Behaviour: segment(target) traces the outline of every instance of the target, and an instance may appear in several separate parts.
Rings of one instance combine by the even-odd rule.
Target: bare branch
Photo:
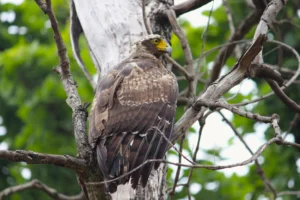
[[[44,13],[47,14],[47,6],[45,1],[41,0],[35,0],[35,1]]]
[[[273,187],[271,183],[266,176],[261,166],[258,162],[258,160],[255,160],[255,166],[256,164],[257,171],[259,175],[263,181],[265,185],[265,187],[269,189],[273,194],[274,198],[275,199],[277,195],[275,188]],[[254,155],[253,151],[251,149],[244,139],[243,138],[238,132],[237,130],[231,122],[220,112],[218,112],[223,118],[224,121],[228,124],[235,134],[244,145],[246,148],[251,154],[252,155]]]
[[[300,106],[286,95],[281,89],[279,85],[274,81],[270,79],[265,79],[268,83],[274,92],[285,105],[294,111],[300,114]]]
[[[77,90],[75,81],[74,81],[70,72],[70,62],[67,54],[67,50],[61,35],[59,31],[58,24],[51,6],[51,0],[46,0],[47,10],[46,8],[46,13],[49,17],[53,32],[59,58],[60,66],[54,69],[58,74],[59,72],[61,78],[62,84],[67,95],[67,103],[73,111],[73,124],[77,150],[79,158],[83,159],[90,164],[88,170],[86,170],[82,173],[78,173],[79,179],[82,189],[87,197],[87,198],[92,199],[104,199],[109,198],[104,191],[104,186],[100,186],[96,187],[87,185],[84,185],[85,181],[98,181],[102,180],[102,177],[100,171],[92,157],[92,151],[88,142],[87,133],[86,135],[87,108],[88,104],[82,105],[82,103]]]
[[[229,6],[227,2],[227,0],[222,0],[222,3],[225,9],[228,21],[229,22],[229,26],[231,34],[230,36],[232,36],[235,32],[235,28],[232,14],[230,10]],[[236,59],[240,58],[241,57],[241,53],[242,51],[239,45],[235,45],[237,46],[234,49],[234,51]]]
[[[268,41],[268,43],[272,43],[280,45],[284,47],[288,50],[292,52],[295,56],[297,60],[298,64],[298,67],[292,78],[283,86],[280,88],[283,90],[290,86],[298,77],[300,74],[300,56],[297,51],[292,47],[286,44],[279,41],[271,40],[273,41]],[[269,97],[274,94],[274,92],[270,92],[270,93],[263,96],[259,98],[249,101],[241,103],[235,104],[234,105],[238,106],[242,106],[257,102],[268,97]]]
[[[213,0],[187,0],[187,1],[177,5],[172,6],[171,9],[173,9],[175,12],[177,17],[178,17],[183,14],[196,9],[201,7],[206,4],[212,1]]]
[[[246,17],[240,24],[237,28],[235,32],[229,39],[229,43],[234,42],[232,41],[237,41],[243,38],[259,20],[260,17],[262,13],[260,10],[256,10]],[[215,81],[219,76],[223,65],[229,57],[233,51],[236,45],[232,44],[230,45],[222,48],[216,58],[212,69],[211,76],[209,83],[209,84]]]
[[[200,128],[198,133],[198,137],[195,150],[193,156],[193,161],[196,163],[198,151],[199,151],[200,142],[202,134],[206,121],[207,116],[212,113],[212,112],[208,114],[202,117],[202,118],[198,120],[200,125]],[[187,190],[189,191],[190,184],[194,169],[192,169],[194,168],[190,169],[190,172],[188,176],[188,180],[186,184]],[[191,199],[189,192],[188,195],[189,200]]]
[[[254,35],[254,39],[256,39],[259,35],[263,34],[267,34],[268,31],[274,21],[276,16],[278,13],[283,7],[287,2],[289,0],[272,0],[271,3],[269,3],[266,9],[263,14],[257,27]],[[257,63],[261,63],[263,62],[262,53],[261,51],[258,56],[255,58],[254,62]]]
[[[262,45],[266,38],[264,35],[261,35],[251,46],[242,57],[233,69],[226,75],[215,82],[215,83],[208,87],[206,91],[199,97],[197,101],[201,101],[202,100],[208,102],[213,102],[219,99],[222,95],[228,91],[234,86],[240,83],[244,79],[248,68],[252,60],[262,48]],[[176,140],[197,120],[202,116],[206,109],[206,108],[201,107],[195,102],[192,107],[188,109],[175,125],[174,132],[172,136],[172,141]]]
[[[300,148],[300,144],[292,142],[290,142],[282,140],[283,141],[279,141],[278,144],[290,146],[298,148]]]
[[[262,65],[256,64],[252,64],[251,68],[249,68],[248,73],[247,75],[252,78],[259,78],[270,79],[275,81],[281,86],[283,85],[284,81],[284,80],[281,76],[281,74],[269,65],[265,64],[260,64]]]
[[[174,32],[179,39],[183,50],[184,52],[187,69],[188,72],[190,76],[194,76],[195,72],[193,68],[193,58],[190,47],[188,43],[188,41],[183,31],[177,22],[174,10],[171,9],[166,11],[169,21],[172,27]],[[194,97],[196,91],[196,87],[195,86],[194,81],[189,81],[189,86],[188,97]]]
[[[277,137],[274,137],[259,147],[257,151],[255,152],[253,156],[246,160],[238,163],[226,165],[209,165],[189,164],[185,164],[174,162],[167,161],[164,159],[150,159],[146,161],[140,165],[130,171],[129,172],[118,177],[113,179],[107,180],[100,182],[89,182],[85,184],[92,185],[102,185],[106,183],[114,182],[115,181],[123,178],[136,171],[145,165],[149,163],[156,162],[164,163],[173,165],[178,166],[194,168],[201,168],[213,170],[218,170],[240,166],[246,165],[251,163],[257,159],[262,153],[266,147],[275,142],[279,142],[281,139]]]
[[[34,152],[30,151],[20,150],[13,151],[5,150],[0,150],[0,159],[6,159],[10,161],[23,162],[25,162],[29,164],[49,164],[63,167],[71,169],[77,171],[82,171],[86,168],[86,164],[84,160],[67,155],[63,155],[47,154]]]
[[[200,100],[196,102],[197,106],[203,106],[214,109],[218,107],[224,108],[234,113],[247,118],[262,122],[267,123],[271,123],[272,121],[272,117],[260,116],[262,115],[252,113],[250,112],[244,111],[227,103],[223,101],[209,102],[201,100]]]
[[[171,57],[170,56],[166,54],[167,55],[164,55],[168,61],[172,64],[173,64],[173,66],[181,72],[183,73],[186,78],[187,81],[193,81],[194,79],[194,77],[178,63]]]
[[[7,188],[2,191],[0,191],[0,199],[1,199],[14,193],[20,192],[29,189],[38,189],[42,191],[48,195],[50,197],[57,200],[85,200],[83,193],[73,196],[67,196],[63,194],[59,193],[54,189],[42,183],[38,180],[33,180],[29,182],[21,185],[14,186]]]
[[[281,191],[283,192],[279,192],[278,195],[278,196],[291,195],[299,196],[300,195],[300,191]]]
[[[294,127],[298,124],[300,119],[300,115],[297,113],[296,113],[293,119],[290,123],[289,127],[283,136],[283,139],[287,139],[286,138],[289,132],[290,133]]]
[[[288,24],[292,24],[290,25],[297,27],[295,28],[300,29],[300,25],[297,24],[292,22],[291,19],[282,19],[284,20],[280,20],[278,21],[274,20],[274,23],[281,24],[287,23]]]
[[[77,150],[80,158],[84,158],[88,159],[90,154],[89,150],[89,146],[86,133],[85,135],[86,127],[86,122],[87,116],[85,108],[83,107],[77,90],[75,81],[74,81],[70,72],[70,62],[67,54],[67,50],[61,35],[59,31],[58,23],[54,14],[51,4],[51,0],[46,0],[47,10],[46,8],[46,13],[49,17],[54,35],[55,40],[60,64],[60,68],[55,68],[55,71],[60,74],[62,83],[68,97],[67,100],[68,105],[71,107],[74,113],[73,119],[74,123],[74,128],[75,128],[74,132],[77,146]],[[41,0],[36,0],[36,1],[43,11],[44,7],[39,5],[44,5]]]

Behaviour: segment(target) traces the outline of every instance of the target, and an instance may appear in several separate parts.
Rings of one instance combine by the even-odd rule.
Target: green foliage
[[[221,171],[214,171],[203,169],[194,169],[193,175],[191,179],[190,191],[192,191],[192,183],[196,183],[201,185],[200,190],[195,193],[191,193],[192,199],[220,199],[224,200],[257,199],[264,197],[272,199],[272,194],[266,189],[262,180],[258,174],[256,166],[251,164],[247,174],[241,175],[234,173],[231,175],[226,175]],[[277,192],[288,190],[299,190],[299,167],[295,164],[299,157],[299,151],[295,148],[284,146],[279,146],[275,144],[268,147],[262,155],[263,159],[262,167],[266,176],[271,182]],[[226,42],[230,34],[226,13],[222,6],[213,11],[210,25],[207,30],[203,27],[192,27],[188,21],[181,20],[180,22],[188,38],[194,58],[200,57],[202,47],[204,48],[204,52]],[[251,106],[246,106],[246,110],[252,111],[268,117],[274,113],[280,114],[280,127],[284,132],[288,129],[291,121],[294,117],[295,113],[286,107],[275,95]],[[264,45],[264,59],[266,63],[283,66],[283,67],[296,70],[298,64],[292,53],[283,48],[273,50],[278,46],[271,44]],[[260,79],[254,79],[257,88],[246,95],[241,91],[246,87],[242,84],[238,92],[229,92],[223,96],[226,99],[234,97],[228,101],[232,104],[250,101],[270,92],[271,90],[267,83]],[[300,37],[297,33],[298,29],[289,24],[283,23],[276,28],[281,31],[281,36],[284,42],[299,50],[300,48]],[[259,127],[261,123],[257,123],[253,121],[240,116],[234,115],[232,122],[243,136],[253,135],[258,137],[255,127]],[[229,6],[234,17],[233,21],[236,27],[251,11],[243,2],[232,1],[228,0]],[[210,64],[214,62],[218,51],[214,51],[200,61],[200,70],[204,74],[203,79],[209,78]],[[278,19],[289,17],[294,24],[300,21],[295,16],[296,11],[294,3],[289,2],[279,16]],[[175,35],[172,39],[173,51],[173,56],[179,63],[184,64],[184,56],[178,39]],[[200,155],[211,155],[217,160],[223,160],[222,153],[227,147],[223,147],[219,149],[204,150]],[[295,84],[285,91],[288,96],[295,100],[300,99],[299,85]],[[177,192],[174,199],[187,199],[187,189],[184,187],[178,187]],[[181,172],[180,176],[179,183],[186,184],[190,169],[186,169]],[[228,71],[237,61],[234,57],[230,57],[227,61],[224,71]],[[270,126],[265,133],[265,140],[269,139],[274,136],[274,130]],[[297,143],[300,143],[299,128],[295,128],[291,131]],[[190,143],[188,146],[184,146],[185,152],[191,157],[195,148]],[[168,177],[169,186],[173,187],[174,181],[170,171]],[[255,27],[244,37],[252,40]],[[205,85],[199,82],[197,86],[197,91],[202,92]],[[184,112],[182,106],[177,109],[177,119]],[[181,91],[187,86],[187,82],[181,81],[179,85]],[[288,200],[298,198],[295,196],[283,196],[282,199]],[[270,31],[269,35],[275,37],[274,39],[279,40],[277,33]],[[234,144],[234,135],[228,142],[229,147]],[[209,182],[214,184],[214,188],[207,187]],[[204,15],[209,16],[210,10],[203,12]],[[280,61],[280,50],[284,57]],[[198,160],[198,164],[203,164],[204,157],[203,160]],[[177,173],[172,166],[172,174]],[[245,49],[244,43],[241,48]],[[175,154],[172,150],[170,154]],[[206,30],[207,36],[204,36]]]
[[[47,16],[45,16],[35,2],[28,0],[19,5],[9,4],[2,4],[0,7],[0,13],[15,12],[15,19],[11,22],[0,23],[0,47],[1,51],[0,56],[0,115],[3,119],[3,123],[0,126],[6,127],[6,134],[0,137],[0,144],[8,144],[10,149],[23,149],[47,153],[76,155],[76,149],[73,133],[71,109],[67,105],[65,101],[66,95],[62,87],[59,76],[51,68],[58,66],[58,59],[52,31]],[[14,163],[0,160],[0,190],[12,185],[28,182],[21,174],[24,168],[30,169],[31,173],[30,179],[38,179],[60,192],[72,195],[79,193],[80,189],[76,179],[76,175],[67,169],[52,166],[28,165],[21,163]],[[61,0],[52,2],[54,9],[57,14],[56,16],[59,21],[61,31],[68,48],[70,58],[72,55],[69,34],[69,15],[68,6],[65,1]],[[93,92],[87,81],[83,77],[75,61],[71,58],[72,73],[79,86],[78,89],[81,97],[84,102],[92,101],[93,96]],[[29,190],[24,192],[12,195],[9,199],[49,199],[49,197],[43,193],[35,190]],[[20,32],[20,27],[26,27],[25,33],[8,34],[8,31],[10,26],[16,26]],[[91,60],[85,60],[92,72],[95,73],[95,69],[92,65]],[[83,53],[83,58],[89,58],[88,53],[86,49]]]
[[[47,153],[76,155],[75,143],[73,134],[71,110],[65,102],[66,96],[61,84],[59,76],[53,72],[52,68],[58,65],[58,59],[53,39],[53,34],[48,19],[33,1],[25,0],[21,5],[8,4],[0,4],[0,14],[10,12],[15,14],[15,20],[0,22],[0,127],[6,127],[6,133],[0,136],[0,145],[7,144],[10,149],[23,149]],[[193,199],[220,199],[225,200],[258,199],[263,196],[270,197],[255,167],[252,163],[247,174],[241,175],[236,172],[229,175],[221,171],[215,171],[204,169],[194,169],[189,190]],[[0,160],[0,190],[12,185],[24,183],[32,179],[38,179],[62,193],[71,195],[76,194],[80,191],[75,174],[66,169],[52,166],[28,165]],[[296,163],[300,156],[299,151],[289,147],[273,144],[267,148],[263,154],[262,169],[277,191],[292,190],[299,190],[300,186],[299,168]],[[205,52],[219,45],[226,43],[231,33],[229,29],[226,13],[222,6],[213,11],[209,27],[193,27],[188,21],[180,20],[181,25],[186,33],[194,59],[199,58]],[[78,91],[83,102],[90,102],[93,97],[93,91],[72,57],[69,32],[68,6],[64,0],[56,0],[53,4],[63,38],[67,44],[68,52],[71,62],[72,73],[78,85]],[[279,101],[276,97],[272,96],[246,109],[263,115],[280,114],[280,126],[284,132],[289,128],[289,124],[295,114]],[[224,95],[225,99],[235,96],[228,102],[233,104],[254,99],[271,91],[268,85],[262,80],[254,80],[257,88],[247,94],[240,92],[229,92]],[[297,69],[297,63],[292,53],[284,49],[276,50],[264,56],[265,62],[276,65],[281,63],[285,67],[293,70]],[[300,50],[300,32],[290,24],[284,23],[277,26],[281,33],[281,37],[284,42]],[[199,164],[213,164],[214,159],[223,161],[227,159],[222,154],[227,147],[207,149],[202,149],[201,142],[197,160]],[[255,127],[259,126],[258,122],[234,115],[232,122],[243,136],[257,135]],[[234,16],[234,25],[237,26],[252,11],[246,5],[244,1],[228,0],[229,6]],[[209,79],[211,67],[218,54],[218,50],[210,53],[195,64],[195,68],[199,65],[203,80]],[[293,23],[300,24],[300,18],[295,18],[296,8],[296,1],[290,1],[279,15],[278,19],[289,17]],[[36,190],[30,190],[12,195],[8,199],[49,199],[45,194]],[[173,56],[179,64],[185,65],[185,61],[178,37],[172,36]],[[90,58],[86,44],[83,38],[79,41],[83,48],[82,56],[90,72],[96,75],[96,71]],[[186,140],[183,147],[185,155],[191,159],[195,150],[194,141]],[[300,99],[299,85],[295,84],[285,91],[294,100]],[[174,199],[187,199],[188,193],[185,187],[177,187]],[[168,187],[173,187],[176,168],[170,166],[167,173]],[[237,61],[233,56],[226,61],[223,73],[228,72]],[[179,183],[186,183],[190,168],[183,168],[179,178]],[[291,130],[296,142],[300,143],[300,128]],[[176,121],[183,115],[185,108],[179,105],[176,115]],[[274,133],[272,128],[268,128],[265,132],[265,139],[271,138]],[[32,172],[29,180],[21,174],[26,168]],[[182,92],[187,86],[187,81],[179,81],[179,88]],[[264,52],[272,51],[275,45],[265,44]],[[201,93],[205,88],[204,84],[200,82],[197,86],[197,92]],[[188,134],[198,136],[198,131],[195,127],[190,129]],[[235,144],[235,135],[228,140],[228,146]],[[244,37],[252,39],[255,27]],[[168,155],[177,157],[177,153],[172,149]],[[288,200],[294,199],[297,197],[285,196],[281,199]],[[277,33],[270,31],[270,35],[278,39]],[[284,56],[282,62],[279,58],[280,51]],[[204,15],[209,16],[210,11],[204,11]],[[293,186],[288,187],[288,182],[293,182]],[[179,71],[174,71],[177,75],[182,76]],[[14,27],[17,32],[9,32]],[[243,43],[242,49],[246,48]]]

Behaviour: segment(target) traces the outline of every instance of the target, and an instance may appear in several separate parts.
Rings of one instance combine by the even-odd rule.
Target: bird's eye
[[[154,39],[152,40],[154,44],[158,44],[159,42],[159,40],[158,39]]]

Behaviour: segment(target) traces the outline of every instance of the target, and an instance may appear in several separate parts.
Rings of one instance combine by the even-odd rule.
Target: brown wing
[[[167,142],[162,135],[163,133],[168,139],[172,132],[178,91],[176,79],[173,74],[160,65],[154,59],[143,58],[121,64],[114,70],[100,80],[98,86],[92,108],[90,118],[90,142],[96,149],[99,166],[106,179],[111,179],[127,173],[139,166],[148,159],[158,159],[163,158],[167,149]],[[126,183],[131,178],[132,187],[136,188],[140,178],[144,187],[154,165],[157,170],[159,163],[145,165],[129,175],[109,185],[110,192],[115,192],[117,184]]]

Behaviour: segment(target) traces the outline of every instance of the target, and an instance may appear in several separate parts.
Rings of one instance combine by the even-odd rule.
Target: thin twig
[[[227,0],[222,0],[222,3],[225,9],[227,18],[228,20],[231,36],[235,33],[235,29],[236,30],[234,25],[232,13],[231,14],[230,8],[227,2]],[[242,51],[239,45],[236,45],[235,49],[234,47],[234,52],[236,59],[239,59],[241,57],[241,53]]]
[[[168,61],[172,64],[173,64],[173,66],[181,72],[183,73],[186,78],[187,81],[193,81],[194,79],[194,77],[178,63],[171,57],[170,56],[166,54],[167,55],[164,55]]]
[[[173,188],[171,192],[169,193],[171,197],[171,200],[173,200],[175,193],[176,186],[178,182],[181,169],[181,166],[178,166],[177,169],[175,178]],[[180,142],[180,152],[181,154],[183,149],[183,144],[185,137],[184,135],[183,135]],[[178,156],[178,163],[181,163],[181,159],[182,159],[180,154]]]
[[[84,200],[85,198],[83,194],[83,193],[73,196],[69,196],[59,193],[54,189],[42,183],[38,180],[33,180],[27,183],[15,186],[12,186],[7,188],[2,191],[0,191],[0,199],[1,199],[14,193],[20,192],[29,189],[37,189],[42,191],[46,194],[53,199],[60,200]]]
[[[210,115],[206,115],[204,116],[200,119],[198,120],[200,125],[200,128],[198,133],[198,137],[195,150],[193,156],[193,161],[196,162],[197,160],[197,156],[199,149],[200,146],[200,142],[202,134],[205,124],[206,118]],[[190,185],[192,176],[194,169],[192,168],[191,167],[190,172],[188,176],[188,180],[186,184],[187,189],[189,190]],[[191,199],[190,193],[188,196],[189,200]]]
[[[225,103],[227,102],[221,101],[211,102],[201,101],[197,101],[197,104],[199,104],[199,106],[205,106],[209,108],[215,108],[219,107],[224,108],[234,113],[247,118],[266,123],[271,123],[272,121],[272,117],[262,116],[258,114],[245,111],[239,109],[239,108],[232,105]]]
[[[289,127],[282,137],[284,138],[282,139],[286,139],[286,138],[289,132],[290,133],[291,132],[293,128],[297,125],[299,120],[300,120],[300,115],[297,113],[296,113],[293,119],[290,123],[290,126]]]
[[[253,12],[244,19],[237,28],[234,34],[229,38],[229,42],[237,41],[243,38],[259,20],[262,13],[262,11],[260,10],[256,10]],[[207,85],[208,85],[216,80],[219,76],[223,65],[226,61],[233,51],[235,47],[235,43],[230,45],[222,48],[216,58],[213,67],[211,74],[210,80]]]
[[[297,27],[295,28],[300,29],[300,25],[297,24],[292,22],[292,19],[283,19],[278,21],[274,20],[274,23],[281,24],[287,23],[288,24],[292,24],[290,25]]]
[[[188,41],[183,31],[179,25],[176,20],[176,16],[174,10],[170,9],[171,10],[167,10],[166,13],[168,17],[170,23],[176,36],[179,38],[182,48],[183,49],[187,68],[187,70],[190,76],[194,76],[195,73],[193,67],[193,59],[190,47],[188,43]],[[196,90],[196,88],[194,82],[195,81],[189,81],[189,85],[188,98],[193,98],[195,94]]]
[[[92,185],[104,185],[102,184],[113,182],[123,178],[143,167],[145,165],[149,163],[156,162],[164,163],[173,165],[178,166],[194,168],[201,168],[213,170],[218,170],[240,166],[243,166],[251,163],[257,159],[262,153],[266,147],[275,142],[278,142],[282,140],[278,137],[274,137],[259,147],[252,157],[246,160],[234,164],[224,165],[206,165],[192,164],[194,165],[174,162],[167,161],[164,159],[150,159],[146,161],[140,165],[130,171],[129,172],[118,177],[113,179],[107,180],[100,182],[89,182],[85,184]]]
[[[215,1],[213,0],[212,3],[212,5],[209,14],[208,18],[207,23],[203,32],[201,38],[202,41],[200,55],[197,64],[195,75],[196,82],[200,79],[202,78],[206,71],[205,69],[203,73],[201,73],[201,71],[202,57],[207,39],[207,35],[209,28],[209,26],[211,18],[213,12],[214,4]]]
[[[300,114],[300,106],[294,101],[290,98],[283,92],[278,84],[273,80],[266,78],[268,79],[265,79],[272,89],[277,96],[287,107]]]
[[[258,160],[255,160],[255,164],[257,169],[257,171],[259,175],[263,181],[265,185],[265,187],[269,189],[273,194],[274,198],[275,199],[277,195],[275,188],[273,187],[271,183],[266,176],[261,166],[258,162]],[[237,130],[234,126],[223,114],[224,113],[218,112],[222,117],[224,121],[228,124],[233,131],[234,133],[244,145],[246,149],[250,152],[251,155],[255,155],[254,154],[253,152],[249,146],[243,138],[238,132]]]

